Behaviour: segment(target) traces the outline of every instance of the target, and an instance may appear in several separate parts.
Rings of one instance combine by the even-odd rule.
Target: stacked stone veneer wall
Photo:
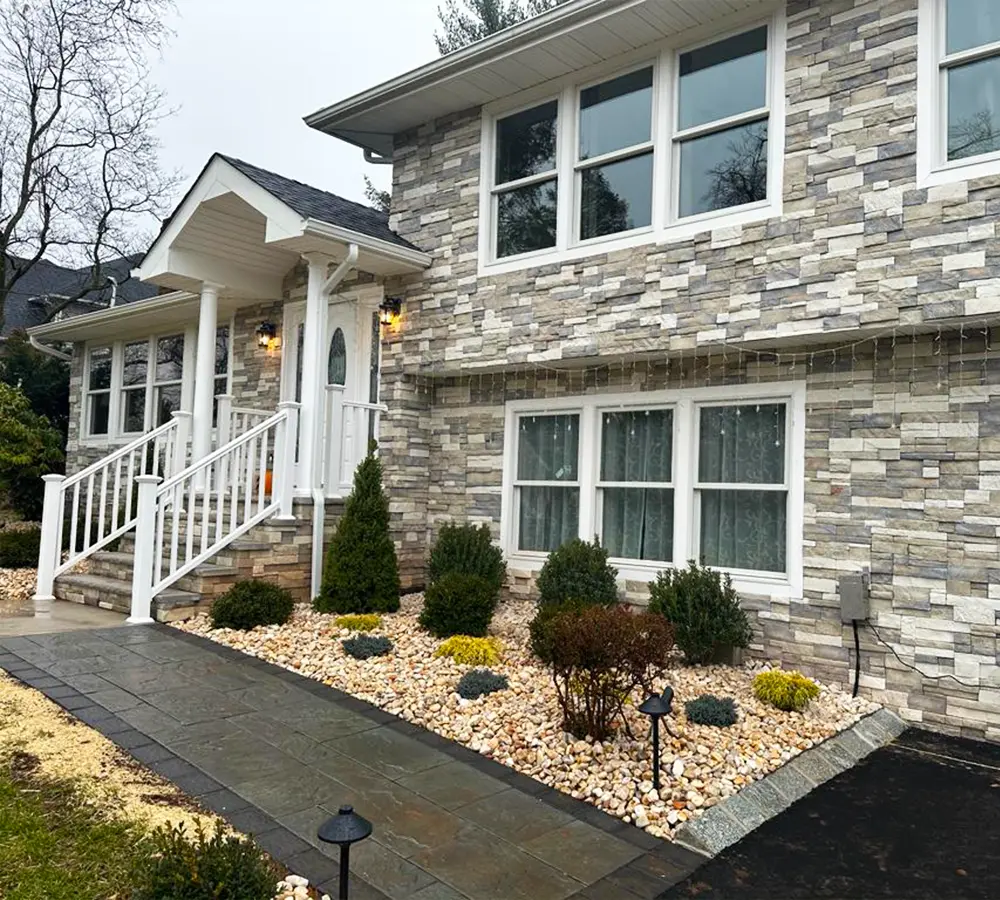
[[[234,406],[275,412],[280,399],[281,364],[282,352],[259,347],[256,335],[257,328],[263,322],[268,321],[281,328],[283,309],[281,301],[241,307],[236,310],[233,328],[233,361],[230,391],[234,398]]]
[[[480,273],[478,254],[481,115],[477,109],[451,116],[396,138],[392,225],[434,258],[426,273],[390,281],[386,292],[404,297],[403,323],[385,344],[383,384],[409,399],[406,410],[391,408],[383,446],[395,509],[426,510],[424,549],[441,521],[455,517],[499,523],[504,400],[630,384],[637,391],[656,384],[656,366],[669,358],[673,373],[705,367],[703,383],[773,377],[805,379],[809,397],[805,498],[805,592],[791,601],[747,596],[757,624],[758,651],[836,682],[847,682],[853,638],[838,622],[837,580],[844,571],[871,570],[874,625],[904,658],[930,675],[952,675],[971,686],[929,679],[902,666],[864,630],[863,687],[917,722],[1000,738],[1000,678],[996,664],[996,613],[1000,603],[995,416],[990,403],[998,375],[994,356],[967,343],[1000,319],[999,177],[921,188],[916,178],[917,0],[791,0],[787,5],[783,213],[767,221],[495,276]],[[781,371],[740,371],[738,344],[785,347]],[[835,359],[819,350],[883,335],[882,340]],[[647,383],[643,361],[634,371],[620,361],[649,358],[652,373]],[[414,528],[407,556],[418,559],[420,535]],[[641,585],[627,585],[630,597],[641,598]],[[728,354],[729,373],[717,368]]]

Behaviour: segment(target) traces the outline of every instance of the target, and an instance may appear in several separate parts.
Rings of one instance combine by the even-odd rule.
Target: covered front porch
[[[393,319],[383,285],[387,277],[421,270],[429,259],[389,231],[383,214],[235,160],[215,156],[169,220],[134,275],[165,290],[162,296],[33,329],[32,340],[42,344],[72,342],[74,416],[68,451],[69,478],[53,477],[48,484],[38,594],[49,598],[53,580],[124,537],[134,541],[133,619],[149,619],[148,602],[264,521],[312,520],[311,589],[315,594],[320,581],[326,501],[344,497],[387,408],[379,400],[381,329]],[[70,532],[68,558],[58,552],[62,532]]]

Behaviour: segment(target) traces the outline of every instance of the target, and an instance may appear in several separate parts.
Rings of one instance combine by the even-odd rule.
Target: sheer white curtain
[[[668,561],[673,560],[673,516],[674,494],[672,487],[672,446],[673,414],[671,410],[627,410],[604,413],[602,425],[601,483],[616,485],[602,487],[602,542],[614,558]],[[635,484],[624,488],[623,483]]]
[[[701,503],[700,549],[702,564],[727,568],[784,573],[786,566],[787,490],[756,490],[753,485],[784,485],[786,461],[786,408],[784,404],[703,407],[700,411],[699,460],[699,485],[733,484],[734,488],[699,488]]]
[[[580,416],[573,415],[525,416],[519,420],[517,473],[519,504],[518,546],[520,550],[550,552],[579,534],[579,488],[578,481]]]

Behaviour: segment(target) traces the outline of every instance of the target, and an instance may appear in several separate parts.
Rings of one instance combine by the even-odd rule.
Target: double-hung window
[[[107,435],[109,431],[112,384],[112,347],[95,347],[89,350],[87,358],[85,415],[87,434],[95,436]]]
[[[762,27],[680,55],[677,102],[677,121],[674,139],[677,148],[674,154],[678,171],[677,199],[679,219],[766,200],[768,184],[768,132],[770,113],[768,91],[768,27]]]
[[[121,423],[120,430],[122,434],[142,434],[146,429],[146,404],[148,385],[149,340],[137,341],[124,344],[121,401]]]
[[[770,21],[691,48],[665,47],[617,66],[602,66],[556,84],[528,105],[521,94],[510,103],[491,108],[484,116],[480,254],[483,267],[498,266],[501,271],[553,258],[583,257],[595,247],[611,249],[689,235],[711,227],[762,218],[779,213],[783,138],[784,25],[781,12]]]
[[[993,0],[922,0],[920,9],[921,53],[918,89],[918,167],[922,179],[939,182],[954,178],[971,178],[1000,172],[1000,4]]]
[[[768,385],[652,392],[639,395],[589,396],[509,403],[501,531],[504,548],[514,565],[541,566],[547,554],[572,538],[599,539],[624,579],[649,581],[659,570],[695,559],[708,566],[733,573],[736,582],[795,590],[801,586],[801,548],[804,471],[804,391],[801,385]]]
[[[184,335],[176,335],[157,339],[156,345],[156,365],[153,384],[153,407],[157,419],[153,424],[157,427],[171,421],[172,413],[181,409],[182,383],[184,348]]]

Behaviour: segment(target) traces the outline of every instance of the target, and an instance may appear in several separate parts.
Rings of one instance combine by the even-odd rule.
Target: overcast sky
[[[160,127],[164,167],[183,171],[188,187],[214,151],[222,152],[352,199],[363,200],[363,173],[381,187],[389,187],[387,167],[365,165],[361,150],[306,127],[303,116],[438,57],[433,38],[438,0],[176,0],[178,11],[170,25],[175,33],[154,69],[154,77],[177,112]]]

